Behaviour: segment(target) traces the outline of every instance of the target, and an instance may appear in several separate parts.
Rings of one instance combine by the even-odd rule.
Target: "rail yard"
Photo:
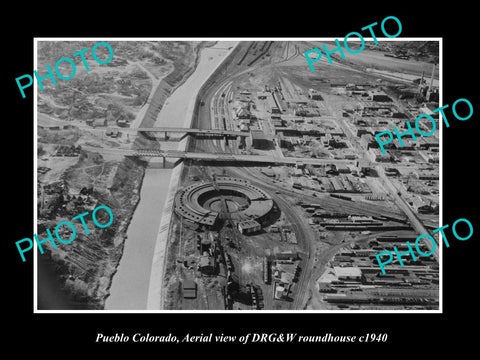
[[[438,105],[438,72],[434,65],[418,60],[412,65],[407,61],[398,66],[403,72],[419,76],[413,81],[392,79],[371,71],[362,63],[362,55],[331,65],[319,65],[315,74],[310,74],[301,55],[314,42],[242,42],[204,87],[198,99],[192,128],[230,132],[243,132],[249,136],[214,137],[188,136],[187,152],[220,154],[226,158],[223,162],[185,158],[180,189],[175,197],[174,216],[169,239],[163,308],[174,310],[366,310],[437,309],[439,304],[439,265],[435,256],[414,262],[405,257],[405,267],[394,262],[382,276],[374,254],[395,244],[399,249],[420,234],[419,226],[428,231],[438,226],[439,198],[439,138],[434,136],[401,146],[392,142],[385,155],[380,152],[374,135],[395,124],[400,127],[405,121]],[[364,52],[391,72],[396,70],[384,60],[402,51],[400,47]],[[254,163],[241,160],[240,155],[276,159],[270,162]],[[427,56],[424,44],[416,56]],[[281,158],[294,158],[293,163],[282,163]],[[185,290],[185,284],[195,289],[194,293]],[[411,222],[413,215],[420,225]]]

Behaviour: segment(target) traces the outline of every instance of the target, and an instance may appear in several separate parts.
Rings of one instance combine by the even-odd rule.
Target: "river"
[[[157,169],[147,168],[145,174],[140,194],[140,200],[127,231],[127,237],[122,258],[113,279],[110,294],[105,303],[105,310],[146,309],[146,302],[148,291],[153,251],[163,208],[168,190],[172,169]]]
[[[151,291],[149,302],[155,303],[154,308],[158,307],[159,292],[162,284],[163,258],[165,254],[165,244],[168,231],[161,231],[169,228],[164,225],[169,222],[172,194],[176,192],[177,181],[171,177],[177,177],[179,173],[179,165],[174,169],[154,169],[150,167],[146,171],[141,190],[139,202],[127,231],[127,237],[123,254],[116,272],[113,278],[109,296],[106,301],[105,310],[147,310],[147,300]],[[215,46],[203,49],[197,67],[190,77],[179,87],[172,94],[165,103],[160,112],[155,125],[173,127],[190,127],[196,97],[202,85],[211,75],[235,46],[237,42],[225,42],[219,41]],[[180,143],[173,142],[161,143],[162,148],[178,147],[184,148],[185,140]],[[152,260],[158,269],[152,272]],[[151,283],[155,284],[155,289],[149,289]]]

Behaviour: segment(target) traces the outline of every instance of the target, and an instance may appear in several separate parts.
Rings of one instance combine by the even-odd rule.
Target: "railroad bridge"
[[[165,140],[169,140],[169,133],[177,133],[184,134],[177,140],[181,140],[187,136],[190,135],[194,136],[198,138],[229,139],[236,139],[240,137],[246,138],[250,136],[250,132],[238,131],[234,131],[215,129],[198,129],[186,128],[164,127],[153,127],[149,128],[145,127],[135,128],[110,127],[106,130],[116,130],[124,132],[134,132],[141,133],[148,137],[149,137],[149,133],[163,133]]]

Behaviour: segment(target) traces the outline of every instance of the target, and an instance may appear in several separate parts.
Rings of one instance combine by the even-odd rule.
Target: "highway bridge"
[[[285,165],[308,164],[314,165],[339,164],[354,164],[354,160],[325,159],[309,158],[287,157],[279,157],[264,155],[231,154],[221,153],[193,152],[173,150],[158,150],[140,149],[136,150],[128,149],[107,149],[88,146],[82,146],[84,150],[111,155],[130,156],[137,156],[155,158],[174,158],[189,159],[203,161],[221,162],[252,163],[259,163]]]

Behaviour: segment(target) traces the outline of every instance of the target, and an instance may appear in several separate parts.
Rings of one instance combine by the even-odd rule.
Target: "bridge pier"
[[[165,169],[166,163],[166,157],[162,157],[163,164],[163,168]]]
[[[244,149],[246,146],[246,138],[244,137],[239,137],[236,139],[239,140],[239,141],[238,145],[240,149]]]
[[[229,139],[228,141],[229,137],[226,135],[225,134],[223,141],[224,139],[222,146],[223,144],[222,148],[224,152],[225,150],[225,148],[229,146]]]
[[[183,161],[185,160],[181,158],[180,158],[175,162],[174,167],[176,167]]]
[[[167,141],[169,139],[168,134],[168,133],[166,130],[164,134],[165,136],[165,141]]]

